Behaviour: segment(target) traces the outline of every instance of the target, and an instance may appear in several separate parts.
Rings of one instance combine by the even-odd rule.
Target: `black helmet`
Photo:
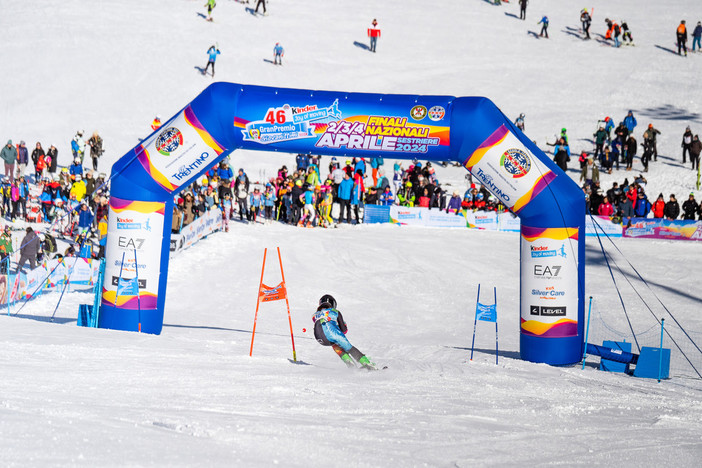
[[[337,304],[337,303],[334,297],[328,294],[325,294],[320,298],[319,303],[320,306],[325,305],[327,305],[333,308],[335,308]]]

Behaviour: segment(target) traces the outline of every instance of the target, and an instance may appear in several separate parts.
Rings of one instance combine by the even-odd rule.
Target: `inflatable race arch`
[[[582,356],[584,312],[584,240],[585,200],[581,189],[503,115],[489,99],[481,97],[386,95],[271,88],[230,83],[214,83],[162,126],[113,165],[104,281],[99,327],[136,331],[160,334],[163,322],[174,195],[235,149],[330,155],[459,162],[521,219],[520,286],[520,352],[523,360],[561,365],[579,362]],[[134,288],[117,296],[118,282],[136,278],[138,269],[139,305]]]

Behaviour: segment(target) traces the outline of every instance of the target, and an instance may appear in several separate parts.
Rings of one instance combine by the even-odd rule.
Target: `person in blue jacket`
[[[277,42],[273,50],[274,54],[274,64],[278,65],[282,65],[282,58],[284,55],[284,48],[279,44],[281,43]]]
[[[87,203],[81,203],[80,208],[78,212],[78,224],[79,232],[85,234],[90,228],[93,222],[94,216],[89,207]]]
[[[629,110],[627,115],[624,119],[624,124],[629,131],[630,134],[636,126],[637,125],[637,121],[633,114],[633,111]]]
[[[303,154],[299,154],[296,156],[296,160],[297,170],[300,171],[304,171],[306,172],[308,167],[310,164],[309,155]]]
[[[233,172],[226,161],[224,161],[219,164],[219,168],[217,170],[217,175],[221,181],[226,183],[230,182],[233,178]]]
[[[540,21],[536,24],[542,24],[542,28],[539,37],[543,37],[545,35],[546,38],[549,38],[547,30],[548,29],[549,21],[548,17],[544,15]]]
[[[357,160],[355,164],[353,172],[355,173],[359,171],[360,169],[362,176],[365,176],[366,172],[366,164],[364,159],[362,158],[357,158]]]
[[[73,162],[74,163],[69,166],[69,173],[71,177],[72,180],[75,180],[75,176],[78,175],[83,175],[83,169],[80,158],[76,157]]]
[[[638,195],[634,209],[634,216],[641,218],[646,218],[651,209],[652,206],[646,195],[644,191],[639,191]]]
[[[348,328],[340,311],[336,308],[337,304],[335,299],[331,295],[325,294],[320,298],[318,307],[312,318],[314,325],[314,331],[315,339],[323,346],[331,346],[346,365],[351,368],[356,368],[356,361],[363,368],[370,370],[376,370],[375,364],[359,350],[350,343],[346,336]]]
[[[354,187],[354,183],[348,173],[344,173],[344,178],[339,185],[338,192],[338,200],[340,205],[340,209],[338,222],[342,224],[344,218],[344,214],[346,210],[346,222],[351,225],[351,212],[350,201]]]
[[[216,45],[212,45],[207,52],[209,58],[206,66],[202,73],[203,75],[207,75],[207,71],[210,66],[212,67],[212,77],[214,77],[215,71],[215,64],[217,57],[220,53],[220,51]]]

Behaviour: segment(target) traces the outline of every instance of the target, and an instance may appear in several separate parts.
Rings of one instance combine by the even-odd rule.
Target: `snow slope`
[[[228,234],[215,234],[172,260],[164,332],[159,336],[75,327],[78,304],[92,301],[85,293],[65,296],[51,323],[58,294],[47,294],[0,318],[0,463],[4,466],[272,466],[424,466],[633,464],[651,466],[675,460],[680,466],[696,466],[702,453],[702,382],[683,375],[662,383],[597,372],[593,366],[556,368],[518,360],[518,236],[507,233],[367,226],[329,230],[234,224]],[[211,25],[201,17],[203,2],[151,0],[0,2],[0,47],[7,69],[0,76],[0,137],[57,143],[62,163],[68,163],[69,141],[77,128],[101,130],[107,145],[103,171],[146,134],[153,114],[172,115],[211,82],[195,69],[206,65],[205,49],[216,40],[222,48],[216,79],[264,85],[380,92],[487,95],[510,116],[527,113],[527,134],[541,144],[566,125],[574,148],[586,148],[596,120],[608,113],[619,121],[630,107],[661,129],[661,158],[649,175],[649,192],[686,192],[692,188],[688,170],[678,166],[678,141],[685,124],[699,127],[700,94],[692,84],[700,72],[700,56],[683,59],[655,46],[671,49],[677,23],[700,9],[696,2],[595,1],[594,32],[601,32],[604,15],[629,21],[638,46],[617,50],[561,32],[578,26],[579,5],[555,0],[532,2],[527,22],[520,22],[516,5],[493,6],[483,1],[273,1],[268,18],[254,17],[238,2],[220,0]],[[695,337],[702,331],[699,287],[701,246],[696,244],[621,240],[616,243],[666,305]],[[332,352],[313,341],[310,317],[319,295],[333,293],[349,324],[349,340],[389,370],[373,373],[347,371]],[[252,359],[248,355],[263,248],[280,246],[289,287],[298,364],[292,364],[287,318],[281,302],[261,307]],[[587,293],[613,330],[626,330],[628,325],[596,240],[587,240]],[[479,324],[474,360],[469,360],[476,284],[499,287],[500,361],[495,366],[491,326]],[[283,163],[293,164],[290,156],[245,152],[233,155],[233,163],[261,179]],[[628,269],[626,276],[616,275],[636,331],[646,331],[655,321],[625,283],[636,276]],[[353,44],[365,41],[365,29],[375,16],[384,32],[375,55]],[[464,190],[464,169],[439,169],[440,181]],[[529,36],[542,12],[551,18],[550,41]],[[265,62],[277,40],[287,49],[283,68]],[[649,291],[643,293],[657,317],[666,316]],[[270,285],[278,281],[269,251]],[[601,326],[593,331],[600,338],[615,338]]]

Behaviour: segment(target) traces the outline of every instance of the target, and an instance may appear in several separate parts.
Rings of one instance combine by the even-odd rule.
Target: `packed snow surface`
[[[0,463],[4,466],[309,466],[660,465],[698,466],[702,453],[702,384],[689,369],[663,382],[596,371],[594,357],[585,366],[559,368],[519,361],[519,240],[517,234],[372,225],[323,230],[234,223],[229,233],[213,235],[171,260],[164,329],[160,336],[75,327],[78,304],[93,302],[90,294],[66,294],[51,322],[59,294],[46,294],[0,318]],[[514,2],[497,7],[485,1],[273,0],[267,18],[250,14],[243,3],[219,0],[212,23],[205,21],[202,1],[54,0],[15,2],[0,0],[0,48],[5,66],[0,78],[0,138],[57,145],[62,166],[69,162],[69,142],[77,129],[101,131],[107,151],[100,164],[103,171],[147,134],[154,114],[169,118],[213,80],[200,74],[209,45],[219,42],[216,79],[240,83],[346,91],[489,96],[510,118],[526,112],[526,133],[541,146],[566,126],[574,151],[589,150],[596,121],[610,114],[618,123],[630,108],[638,115],[637,139],[650,120],[661,130],[658,162],[652,164],[647,191],[686,194],[695,187],[692,172],[681,164],[679,142],[686,124],[699,132],[701,54],[684,58],[672,53],[677,23],[686,18],[690,31],[702,16],[698,1],[594,1],[593,37],[604,33],[604,17],[628,21],[637,46],[618,49],[578,38],[580,4],[555,0],[531,1],[524,22]],[[654,293],[698,341],[702,327],[700,292],[702,244],[618,239],[617,246],[652,287],[648,290],[630,269],[616,277],[636,331],[656,325],[652,315],[669,320]],[[349,325],[349,340],[387,370],[377,372],[349,371],[329,348],[318,346],[311,333],[311,314],[321,294],[333,293]],[[629,329],[597,240],[588,238],[586,284],[595,309],[616,331]],[[280,247],[288,287],[298,364],[292,362],[291,338],[284,301],[261,306],[252,357],[248,355],[263,251],[269,247],[266,284],[280,281],[274,247]],[[493,324],[479,323],[473,361],[470,353],[477,284],[489,291],[497,285],[500,357],[495,365]],[[282,164],[294,164],[290,155],[239,152],[231,156],[235,168],[244,167],[253,180],[262,180]],[[465,190],[464,169],[448,168],[437,171],[446,188]],[[366,29],[375,16],[383,33],[375,55],[364,49]],[[282,68],[266,62],[276,41],[287,49]],[[550,17],[550,40],[533,37],[543,13]],[[650,312],[628,286],[626,278],[643,290]],[[603,177],[603,188],[629,175],[623,172]],[[599,338],[616,339],[600,327]]]

